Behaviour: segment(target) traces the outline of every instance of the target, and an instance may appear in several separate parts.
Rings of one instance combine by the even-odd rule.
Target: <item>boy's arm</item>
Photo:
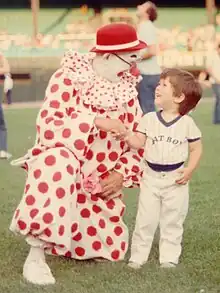
[[[125,140],[129,146],[130,147],[134,149],[139,149],[143,147],[145,145],[146,141],[146,135],[144,133],[138,132],[134,132],[136,133],[132,133],[128,134],[128,135],[125,139]]]
[[[200,138],[199,140],[192,142],[189,143],[189,151],[190,151],[188,164],[187,167],[192,173],[198,166],[202,155],[202,143]]]
[[[180,178],[177,180],[176,181],[177,184],[186,184],[191,178],[193,173],[198,166],[202,155],[202,144],[201,139],[198,139],[198,140],[191,142],[189,142],[189,159],[187,167],[180,170],[180,171],[178,172],[182,174]]]

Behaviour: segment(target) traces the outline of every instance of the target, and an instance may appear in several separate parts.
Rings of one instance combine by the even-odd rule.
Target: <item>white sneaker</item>
[[[141,269],[142,265],[134,262],[129,262],[128,264],[128,268],[129,267],[133,269],[137,269],[135,270]]]
[[[176,266],[176,264],[169,262],[165,263],[163,263],[159,266],[162,268],[175,268]]]
[[[0,150],[0,159],[9,159],[13,156],[11,154],[7,152],[2,150],[1,152]]]

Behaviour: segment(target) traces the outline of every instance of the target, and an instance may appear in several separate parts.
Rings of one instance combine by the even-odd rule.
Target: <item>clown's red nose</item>
[[[131,74],[136,77],[140,75],[140,72],[136,65],[135,64],[131,66],[130,71]]]

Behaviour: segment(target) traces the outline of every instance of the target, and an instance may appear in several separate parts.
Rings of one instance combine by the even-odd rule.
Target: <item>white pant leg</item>
[[[179,258],[181,254],[182,249],[181,245],[183,233],[183,224],[185,220],[186,216],[188,212],[189,192],[188,184],[184,185],[178,185],[174,183],[174,184],[164,190],[162,197],[162,202],[160,220],[160,241],[159,245],[160,255],[160,263],[171,262],[178,265]],[[167,180],[170,181],[170,178]]]
[[[129,261],[141,264],[145,263],[148,259],[150,252],[155,232],[159,224],[160,210],[160,199],[158,195],[158,190],[154,186],[156,185],[153,177],[149,176],[150,175],[145,175],[143,179],[140,187],[140,191],[138,209],[136,220],[135,229],[133,233],[131,248],[131,256]]]

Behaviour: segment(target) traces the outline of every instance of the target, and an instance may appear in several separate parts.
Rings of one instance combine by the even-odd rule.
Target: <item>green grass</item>
[[[23,189],[25,174],[19,169],[11,167],[8,162],[0,161],[1,186],[0,223],[0,293],[45,293],[76,293],[113,293],[117,292],[150,293],[215,293],[220,292],[220,254],[219,250],[220,244],[219,237],[220,231],[220,127],[211,124],[211,103],[203,103],[195,113],[195,119],[203,132],[204,154],[201,164],[191,183],[191,194],[190,209],[185,226],[184,243],[184,249],[180,265],[174,270],[161,271],[158,266],[158,260],[157,239],[153,247],[149,263],[145,265],[143,269],[137,272],[129,270],[126,266],[126,262],[98,264],[91,262],[79,262],[53,257],[49,257],[49,263],[57,279],[56,285],[43,288],[35,287],[24,282],[22,278],[22,266],[29,248],[22,239],[11,234],[8,229],[13,212],[21,197]],[[36,110],[16,110],[10,109],[5,111],[9,132],[9,148],[15,158],[23,155],[27,149],[32,146],[34,139]],[[137,195],[137,190],[128,190],[126,198],[127,208],[125,220],[132,233],[136,213]],[[126,260],[130,257],[128,252]]]

